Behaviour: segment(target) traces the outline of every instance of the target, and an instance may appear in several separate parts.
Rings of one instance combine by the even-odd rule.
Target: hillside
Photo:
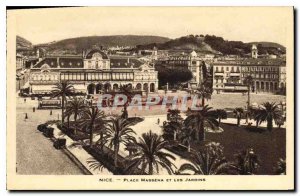
[[[253,45],[252,44],[260,45],[264,47],[276,48],[280,48],[281,50],[285,50],[286,48],[282,45],[277,43],[271,42],[250,42],[249,44]]]
[[[117,35],[115,36],[94,36],[84,37],[72,38],[59,41],[53,42],[46,44],[41,44],[36,46],[38,46],[47,47],[45,48],[49,51],[68,51],[72,53],[80,53],[85,49],[91,48],[95,45],[106,47],[119,46],[130,46],[134,47],[137,45],[141,45],[153,43],[163,43],[170,40],[169,38],[157,36],[149,36],[127,35]]]
[[[277,43],[271,42],[252,42],[248,44],[252,44],[256,44],[258,48],[259,54],[263,54],[267,53],[272,54],[278,54],[276,55],[286,53],[286,48],[282,45]]]
[[[206,53],[218,53],[218,51],[214,50],[211,46],[204,42],[204,38],[199,36],[193,36],[189,35],[191,36],[186,36],[171,40],[168,41],[164,43],[158,44],[139,45],[138,44],[137,49],[150,49],[154,47],[155,45],[158,49],[165,50],[191,50],[200,51]]]
[[[152,44],[142,45],[138,46],[138,49],[151,49],[155,45],[158,49],[177,50],[194,50],[198,52],[207,53],[221,53],[225,55],[245,55],[250,53],[251,49],[252,43],[246,43],[239,41],[231,41],[225,40],[221,37],[219,37],[212,35],[190,35],[171,40],[161,44]],[[285,48],[279,44],[270,42],[252,42],[258,45],[259,54],[281,54],[285,53]]]
[[[22,37],[17,35],[16,38],[16,49],[19,50],[25,50],[32,49],[33,47],[32,43],[24,38]]]

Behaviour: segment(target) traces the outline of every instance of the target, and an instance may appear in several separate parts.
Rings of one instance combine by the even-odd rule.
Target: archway
[[[94,94],[95,90],[95,84],[92,83],[87,86],[88,94]]]
[[[267,92],[270,90],[269,87],[269,82],[266,82],[265,84],[265,88]]]
[[[261,90],[264,91],[265,89],[265,87],[264,82],[261,82]]]
[[[141,82],[140,84],[139,82],[136,86],[137,91],[138,90],[141,90],[142,88]]]
[[[260,85],[259,81],[256,81],[256,91],[260,91]]]
[[[150,85],[150,92],[154,92],[155,90],[155,85],[156,84],[152,83]]]
[[[118,88],[118,84],[114,84],[113,86],[113,90],[117,90]]]
[[[96,86],[96,94],[100,94],[103,86],[102,84],[98,83]]]
[[[143,85],[143,89],[144,91],[148,91],[148,83],[144,83]]]
[[[129,83],[128,86],[129,89],[132,89],[133,87],[131,83]]]
[[[111,84],[110,83],[105,83],[104,86],[105,93],[106,92],[110,90],[111,90]]]
[[[273,82],[270,82],[270,92],[274,92],[274,89]]]

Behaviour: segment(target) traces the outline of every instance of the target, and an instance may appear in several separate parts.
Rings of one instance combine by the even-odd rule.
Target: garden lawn
[[[224,153],[227,159],[230,161],[234,160],[234,154],[241,150],[245,149],[249,147],[253,148],[255,152],[259,157],[261,162],[261,166],[258,170],[258,174],[273,174],[274,168],[279,158],[286,158],[286,130],[282,128],[273,128],[273,132],[269,132],[264,129],[259,129],[263,132],[256,132],[250,131],[245,127],[238,127],[235,125],[223,124],[220,126],[224,129],[224,133],[206,133],[206,139],[210,141],[218,142],[224,146]]]

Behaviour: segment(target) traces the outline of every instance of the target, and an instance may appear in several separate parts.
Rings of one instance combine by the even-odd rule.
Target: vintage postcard
[[[294,190],[294,7],[93,7],[14,9],[7,7],[7,186],[7,190]]]

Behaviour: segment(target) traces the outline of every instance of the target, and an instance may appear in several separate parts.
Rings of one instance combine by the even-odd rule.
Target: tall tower
[[[253,43],[251,50],[251,54],[252,58],[253,58],[257,59],[258,55],[258,50],[256,45],[254,44]]]
[[[201,73],[200,66],[201,60],[200,62],[197,54],[195,51],[192,51],[189,56],[190,59],[188,67],[189,69],[192,73],[193,77],[189,83],[190,87],[192,86],[197,87],[200,82],[200,77]]]

